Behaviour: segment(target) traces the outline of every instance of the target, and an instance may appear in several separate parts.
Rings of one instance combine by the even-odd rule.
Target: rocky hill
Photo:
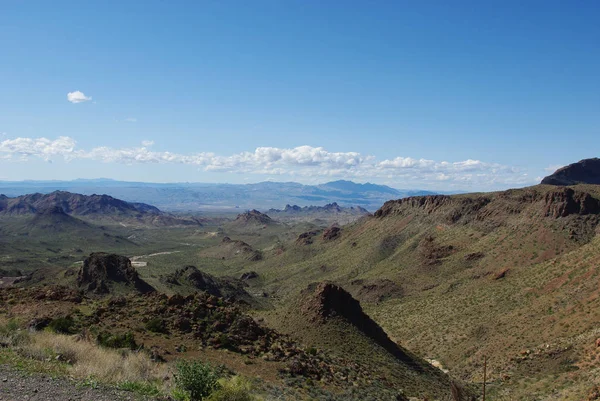
[[[551,175],[546,177],[542,180],[541,184],[566,186],[580,184],[600,184],[600,158],[591,158],[589,159],[585,159],[561,168],[556,171]]]
[[[308,285],[291,305],[285,319],[276,321],[276,327],[305,343],[321,349],[327,349],[335,355],[343,356],[358,365],[366,367],[374,378],[378,376],[390,393],[383,391],[377,394],[378,399],[393,399],[394,392],[409,397],[418,397],[422,399],[449,397],[452,380],[440,370],[414,355],[390,339],[383,329],[364,312],[359,302],[340,286],[331,283],[324,282]],[[464,398],[459,398],[467,400],[468,391],[464,390]]]
[[[117,292],[130,291],[136,291],[142,293],[154,292],[154,288],[140,278],[138,272],[132,267],[131,262],[127,257],[114,254],[100,253],[91,253],[84,261],[83,265],[79,271],[77,277],[77,284],[81,290],[87,293],[91,293],[100,295]]]
[[[484,355],[488,358],[488,372],[496,390],[512,399],[523,399],[533,395],[539,399],[549,399],[552,390],[562,386],[557,399],[572,400],[585,399],[590,390],[589,384],[600,362],[596,359],[600,300],[597,281],[600,273],[600,185],[580,185],[565,187],[541,185],[521,189],[449,196],[423,196],[387,201],[375,214],[343,229],[343,235],[333,241],[321,241],[317,232],[307,232],[280,256],[253,266],[254,270],[264,277],[274,277],[266,290],[294,305],[293,295],[312,281],[329,280],[348,289],[365,301],[363,308],[386,332],[390,338],[402,341],[402,345],[421,356],[440,361],[452,373],[469,381],[480,381]],[[314,330],[314,340],[329,337]],[[302,332],[300,324],[293,329]],[[283,264],[286,273],[279,273]]]
[[[173,289],[177,294],[186,293],[192,293],[198,291],[203,291],[209,294],[223,298],[229,301],[242,303],[255,306],[258,304],[254,299],[245,289],[245,285],[242,280],[226,277],[217,277],[202,271],[195,267],[190,265],[180,269],[178,269],[171,273],[161,276],[161,280]],[[188,288],[187,292],[184,287]]]

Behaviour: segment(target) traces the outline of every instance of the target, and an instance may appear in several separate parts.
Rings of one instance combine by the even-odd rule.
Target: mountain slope
[[[398,285],[401,296],[374,298],[376,303],[364,304],[365,310],[395,339],[420,356],[438,360],[455,375],[470,381],[481,381],[483,357],[487,355],[493,391],[504,392],[517,400],[532,395],[545,400],[560,385],[559,400],[579,400],[585,398],[589,382],[600,365],[594,343],[600,332],[600,288],[597,281],[600,276],[600,186],[582,185],[561,188],[541,185],[528,188],[483,194],[414,197],[388,202],[371,217],[344,228],[344,235],[336,241],[315,241],[306,245],[289,246],[283,254],[252,266],[263,277],[275,277],[267,286],[269,291],[283,298],[282,303],[293,303],[292,295],[312,281],[330,280],[345,286],[355,281],[372,283],[385,278]]]

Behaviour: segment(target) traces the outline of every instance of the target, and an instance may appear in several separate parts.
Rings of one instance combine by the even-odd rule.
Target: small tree
[[[177,363],[174,378],[177,388],[187,393],[191,401],[201,401],[207,397],[220,387],[218,380],[218,376],[215,371],[210,365],[197,361],[188,361],[182,360]]]

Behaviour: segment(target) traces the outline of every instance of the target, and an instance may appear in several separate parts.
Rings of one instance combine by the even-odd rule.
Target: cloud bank
[[[67,99],[69,102],[77,104],[78,103],[86,102],[92,100],[92,97],[90,97],[86,96],[83,92],[79,91],[75,91],[73,92],[69,92],[67,95]]]
[[[461,186],[480,186],[487,187],[509,185],[524,185],[533,183],[533,179],[524,172],[510,166],[470,159],[454,162],[417,159],[399,156],[392,159],[379,160],[375,157],[357,152],[331,152],[321,147],[303,146],[292,148],[259,147],[252,151],[248,151],[225,156],[207,152],[187,154],[151,150],[152,141],[144,141],[141,147],[125,148],[98,147],[88,150],[78,148],[75,139],[62,136],[52,140],[45,138],[17,138],[0,141],[0,160],[15,160],[24,161],[35,157],[49,162],[56,158],[62,158],[67,161],[78,160],[90,160],[107,163],[117,163],[129,165],[153,163],[190,165],[207,172],[216,172],[264,175],[277,175],[301,178],[320,176],[363,180],[376,179],[399,183],[422,182]]]

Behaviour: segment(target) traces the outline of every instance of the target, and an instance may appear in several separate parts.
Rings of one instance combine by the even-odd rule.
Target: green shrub
[[[70,317],[60,317],[55,319],[54,319],[49,323],[48,328],[52,331],[56,333],[65,334],[72,334],[73,332],[74,320]]]
[[[129,332],[122,334],[114,334],[103,332],[98,334],[96,339],[98,344],[105,347],[110,348],[127,348],[133,350],[139,348],[135,341],[133,333]]]
[[[155,318],[148,321],[145,326],[147,330],[152,332],[159,333],[167,333],[166,325],[164,320],[159,318]]]
[[[238,376],[235,376],[227,380],[223,379],[219,381],[221,387],[210,395],[207,399],[209,401],[254,401],[258,399],[250,393],[252,388],[251,384],[246,380]]]
[[[187,393],[190,401],[200,401],[204,399],[220,387],[218,380],[218,375],[212,367],[199,361],[192,362],[183,360],[176,363],[176,371],[174,374],[174,378],[179,397],[182,391]]]

